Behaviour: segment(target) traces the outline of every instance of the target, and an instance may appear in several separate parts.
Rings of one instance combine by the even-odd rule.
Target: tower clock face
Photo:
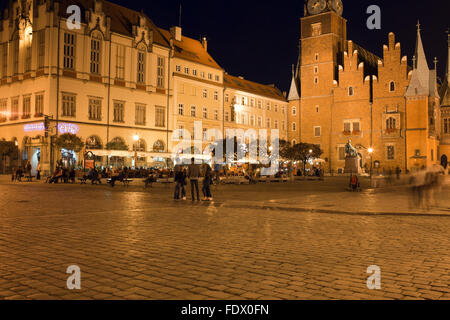
[[[307,5],[308,11],[311,14],[316,14],[320,13],[324,10],[326,9],[327,1],[325,0],[309,0]]]
[[[335,12],[336,12],[340,15],[342,15],[343,11],[343,5],[342,0],[332,0],[332,7]]]

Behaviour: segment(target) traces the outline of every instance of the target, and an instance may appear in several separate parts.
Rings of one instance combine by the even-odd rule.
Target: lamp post
[[[371,146],[368,150],[368,151],[370,155],[370,178],[372,182],[373,170],[373,154],[374,150]]]
[[[19,163],[20,153],[18,145],[19,145],[17,140],[14,141],[16,148],[17,146],[17,166],[19,166]]]
[[[137,152],[140,147],[140,138],[137,134],[133,136],[133,140],[136,142],[135,151],[135,164],[134,166],[136,170],[137,167],[137,163],[138,159]]]

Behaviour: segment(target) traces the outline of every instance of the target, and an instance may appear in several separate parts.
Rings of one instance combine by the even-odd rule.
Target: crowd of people
[[[191,163],[187,168],[179,165],[175,166],[174,173],[175,171],[175,185],[174,200],[187,200],[186,195],[186,191],[187,179],[189,179],[191,192],[191,197],[192,201],[200,201],[199,185],[199,181],[202,176],[203,178],[203,184],[202,189],[203,197],[203,201],[212,201],[213,199],[211,191],[211,185],[213,182],[213,172],[210,165],[206,164],[202,166],[195,163],[195,159],[191,159]]]
[[[438,205],[438,199],[435,195],[439,193],[442,187],[445,175],[445,172],[443,168],[439,166],[433,166],[427,170],[424,166],[418,171],[411,175],[409,182],[411,189],[411,206],[421,209],[430,209],[432,205]]]

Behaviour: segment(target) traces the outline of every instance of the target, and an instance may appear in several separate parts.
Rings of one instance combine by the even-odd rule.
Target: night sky
[[[222,1],[218,0],[110,0],[113,2],[139,11],[143,10],[159,26],[166,29],[178,24],[180,2],[182,6],[182,20],[183,34],[196,39],[206,35],[209,41],[208,49],[217,62],[230,74],[266,84],[276,84],[281,90],[288,90],[291,78],[291,65],[296,63],[298,54],[298,45],[300,33],[300,18],[303,14],[304,1],[273,1],[235,0]],[[447,53],[447,37],[445,32],[450,26],[450,0],[344,0],[344,16],[348,21],[348,38],[379,56],[382,57],[382,45],[387,43],[388,32],[396,33],[396,41],[402,44],[402,55],[407,55],[409,64],[414,53],[417,20],[420,19],[423,40],[429,66],[433,67],[433,57],[437,57],[439,61],[438,69],[441,79],[445,76]],[[382,12],[382,30],[367,30],[366,21],[369,16],[366,12],[368,5],[379,5]]]
[[[288,90],[291,78],[291,65],[297,62],[300,28],[300,19],[303,15],[304,0],[293,1],[213,0],[182,1],[178,0],[151,0],[147,1],[131,0],[111,0],[114,2],[138,10],[143,9],[158,26],[165,28],[178,24],[180,2],[182,6],[182,20],[183,34],[196,39],[206,35],[209,41],[208,49],[217,62],[230,74],[266,84],[275,83],[281,90]],[[396,33],[396,41],[402,44],[402,55],[407,55],[410,65],[415,46],[417,20],[420,19],[424,45],[430,68],[435,55],[440,62],[438,66],[440,77],[444,77],[447,57],[447,37],[445,32],[450,25],[450,0],[445,0],[343,0],[344,8],[343,16],[348,20],[348,39],[382,57],[382,45],[387,43],[388,32]],[[379,5],[382,13],[382,29],[372,31],[365,26],[369,16],[366,12],[368,6],[373,4]]]

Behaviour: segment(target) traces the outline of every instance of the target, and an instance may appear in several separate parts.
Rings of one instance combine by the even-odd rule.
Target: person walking
[[[177,200],[186,200],[185,183],[186,178],[185,173],[180,166],[176,166],[175,169],[175,181],[176,185],[175,186],[175,190],[174,199]]]
[[[197,201],[200,201],[198,180],[199,180],[200,175],[200,166],[196,164],[195,163],[195,158],[192,158],[188,170],[188,176],[190,181],[191,187],[191,191],[192,201],[195,201],[194,187],[197,197]]]
[[[212,201],[213,199],[211,193],[211,187],[213,175],[211,167],[207,164],[205,166],[205,173],[203,182],[203,186],[202,190],[204,197],[203,201]]]
[[[31,177],[32,166],[30,162],[31,161],[27,161],[26,168],[26,172],[28,177]]]

